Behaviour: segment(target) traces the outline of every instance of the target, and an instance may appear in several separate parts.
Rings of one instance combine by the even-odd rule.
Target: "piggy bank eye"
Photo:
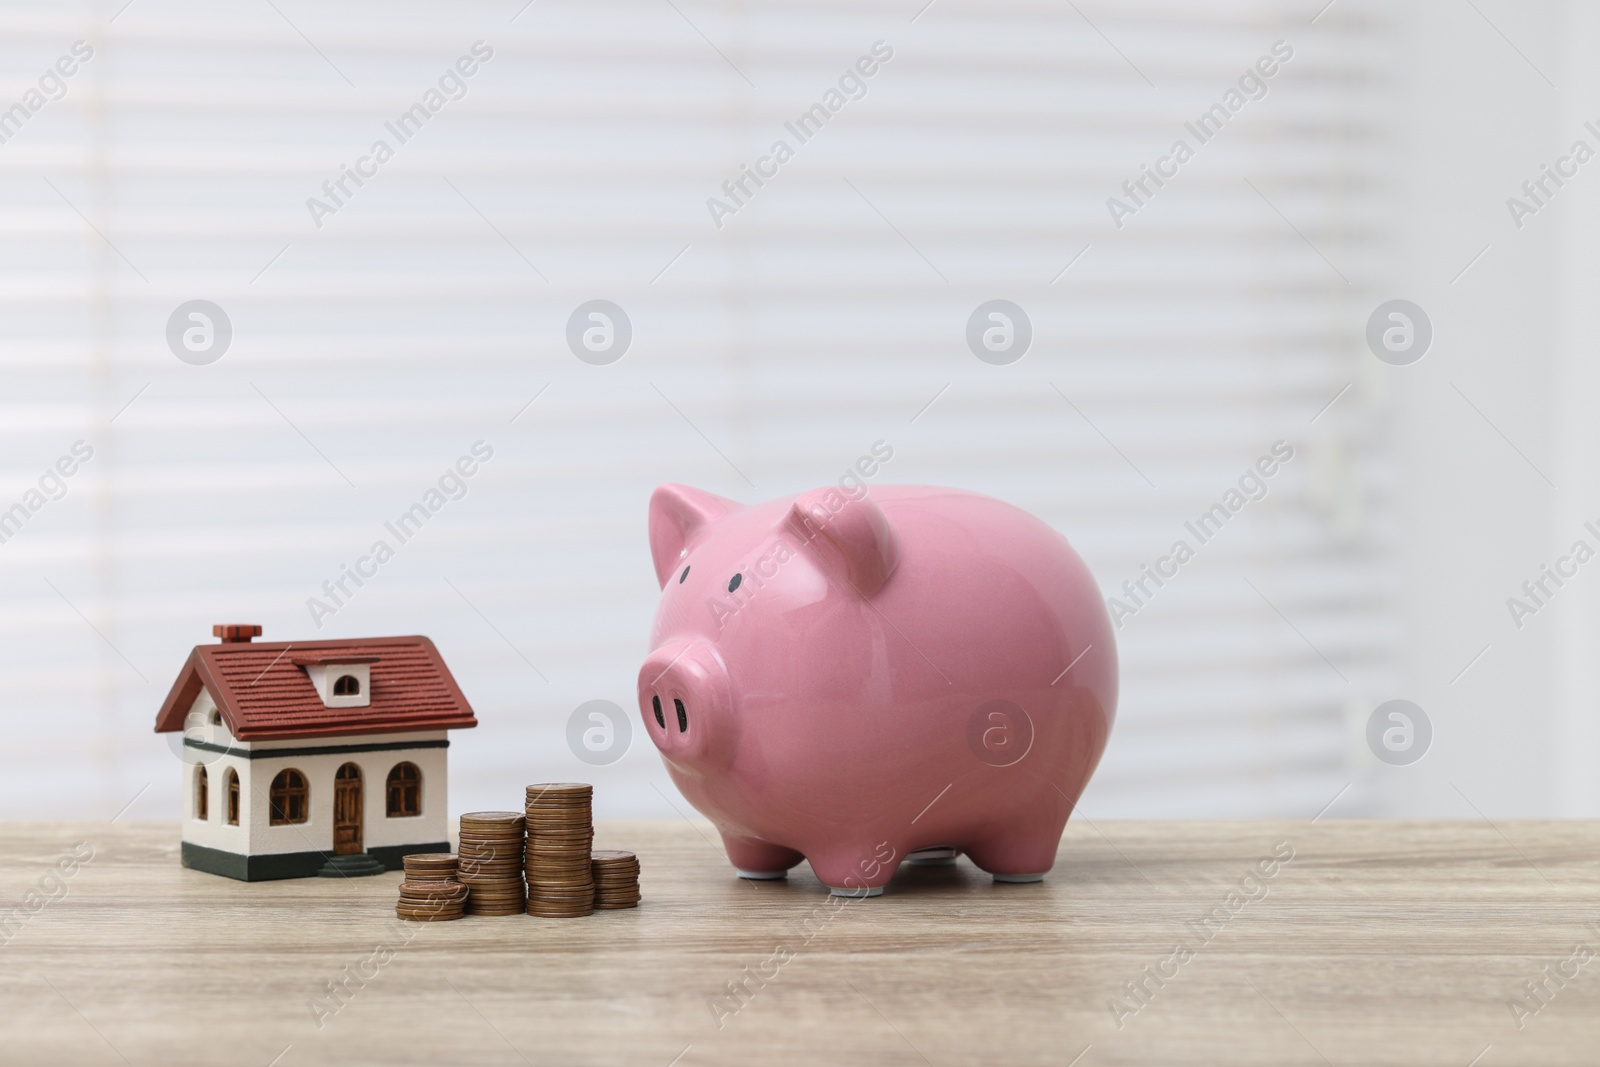
[[[690,570],[690,566],[686,566],[680,575],[679,584],[682,584],[687,577]]]
[[[727,588],[730,593],[734,592],[740,585],[742,581],[742,574],[736,573],[730,581]]]

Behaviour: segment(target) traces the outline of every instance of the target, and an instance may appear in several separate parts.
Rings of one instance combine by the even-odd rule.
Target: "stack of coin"
[[[434,880],[443,880],[456,881],[459,864],[459,857],[457,853],[425,853],[409,855],[403,858],[405,881],[416,882]]]
[[[594,885],[590,854],[593,839],[592,816],[592,786],[583,784],[545,784],[526,787],[526,817],[527,835],[525,865],[528,887],[527,914],[545,917],[576,917],[591,914],[594,906]]]
[[[397,917],[414,921],[439,921],[459,919],[464,915],[469,892],[468,887],[448,878],[431,878],[426,880],[402,882],[399,887],[399,898],[396,908]]]
[[[638,881],[640,868],[636,856],[631,852],[615,850],[598,850],[591,853],[591,862],[595,887],[595,908],[605,910],[635,908],[641,897]]]
[[[521,913],[527,904],[521,868],[525,817],[518,812],[477,812],[462,815],[460,820],[459,867],[458,880],[471,889],[466,912],[473,915],[508,915]]]

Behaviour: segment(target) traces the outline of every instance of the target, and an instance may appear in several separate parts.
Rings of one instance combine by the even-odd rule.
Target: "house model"
[[[282,643],[256,642],[259,625],[231,624],[212,628],[220,643],[194,647],[157,716],[156,732],[183,731],[185,811],[181,855],[185,866],[243,880],[370,874],[401,868],[404,854],[449,851],[446,802],[448,730],[478,725],[474,714],[431,640],[418,636]]]

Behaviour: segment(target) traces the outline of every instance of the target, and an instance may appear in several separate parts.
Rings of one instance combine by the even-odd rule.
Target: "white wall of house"
[[[258,855],[331,850],[334,842],[334,778],[344,763],[353,763],[361,770],[363,787],[363,848],[431,843],[448,841],[448,749],[432,747],[290,755],[284,757],[228,755],[185,747],[186,805],[183,840],[238,854]],[[215,705],[204,689],[186,718],[185,738],[257,753],[327,746],[422,743],[446,739],[445,730],[262,742],[235,742],[226,727],[208,722]],[[302,773],[308,783],[308,819],[303,823],[271,826],[269,797],[273,778],[287,768]],[[390,772],[400,761],[416,764],[421,774],[421,815],[393,819],[386,815],[386,783]],[[229,769],[240,775],[240,825],[228,826],[226,780]],[[209,793],[208,820],[197,819],[196,767],[207,767]]]
[[[445,748],[418,748],[369,752],[298,755],[281,758],[255,757],[250,762],[252,804],[248,811],[250,853],[254,855],[333,849],[334,780],[339,767],[354,762],[362,772],[364,808],[363,844],[365,848],[447,841],[446,785],[448,780]],[[309,787],[308,820],[302,824],[271,825],[268,799],[272,780],[281,770],[293,768],[304,775]],[[422,815],[409,818],[388,818],[385,813],[386,783],[390,769],[404,760],[418,765],[422,778]],[[376,735],[334,740],[330,743],[380,743],[443,737],[443,731],[428,735]],[[273,748],[305,748],[305,742],[276,742]]]
[[[185,782],[185,817],[183,823],[183,840],[207,847],[240,854],[248,854],[250,801],[248,785],[250,760],[185,746],[183,750]],[[184,739],[226,746],[235,744],[226,724],[210,722],[216,706],[207,690],[202,689],[185,720]],[[227,777],[230,769],[239,774],[241,808],[239,825],[227,824]],[[198,819],[198,767],[206,769],[208,794],[207,819]]]

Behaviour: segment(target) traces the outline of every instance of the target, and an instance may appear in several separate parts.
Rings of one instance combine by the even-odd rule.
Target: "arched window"
[[[335,680],[333,690],[333,696],[355,696],[360,694],[361,688],[359,679],[352,675],[342,675]]]
[[[237,826],[240,822],[240,783],[236,770],[229,768],[225,780],[227,792],[227,824]]]
[[[196,776],[195,817],[199,820],[204,821],[208,819],[209,786],[207,769],[203,766],[198,766]]]
[[[419,768],[411,762],[400,762],[392,769],[387,777],[386,800],[386,813],[388,817],[408,817],[421,815],[421,804],[420,793],[421,777]]]
[[[271,825],[306,823],[308,816],[308,787],[304,775],[295,769],[287,769],[282,771],[273,779],[269,793]]]

